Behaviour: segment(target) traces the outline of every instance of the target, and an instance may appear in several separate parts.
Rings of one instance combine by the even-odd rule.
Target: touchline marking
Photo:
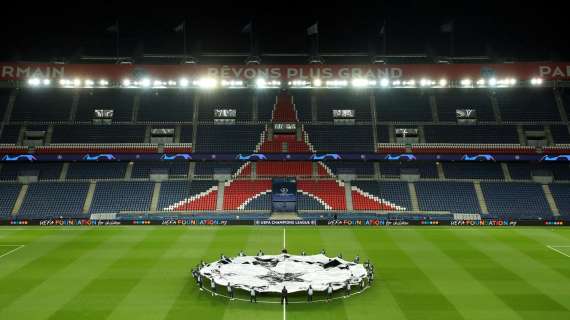
[[[570,258],[570,255],[567,254],[562,251],[561,251],[555,248],[569,248],[570,246],[553,246],[547,245],[548,248],[552,250],[565,256]]]
[[[286,249],[286,230],[287,229],[283,228],[283,249]],[[283,303],[283,320],[286,320],[286,303]]]
[[[283,249],[287,248],[286,247],[286,230],[287,229],[283,228]]]
[[[15,252],[25,246],[26,245],[0,245],[0,247],[16,247],[16,248],[9,251],[1,255],[0,254],[0,258],[2,258],[9,255],[10,254]]]

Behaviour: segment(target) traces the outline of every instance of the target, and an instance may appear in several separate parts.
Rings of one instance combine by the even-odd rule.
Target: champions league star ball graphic
[[[304,292],[311,286],[316,291],[324,291],[331,285],[334,291],[342,289],[349,283],[353,286],[362,285],[364,280],[368,277],[368,271],[362,264],[346,261],[338,257],[330,258],[322,254],[305,256],[285,254],[278,255],[242,256],[222,259],[206,265],[198,271],[204,277],[220,286],[227,286],[230,282],[232,287],[249,291],[253,288],[257,293],[280,293],[284,285],[289,293]]]

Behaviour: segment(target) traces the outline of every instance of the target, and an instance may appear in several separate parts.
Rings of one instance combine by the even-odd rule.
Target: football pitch
[[[143,226],[119,227],[0,227],[0,320],[29,319],[229,319],[319,319],[541,319],[570,319],[570,228],[493,228],[399,227],[385,228],[363,227],[233,227],[193,226],[177,227]],[[348,261],[358,254],[363,262],[370,259],[377,269],[374,285],[363,293],[325,303],[287,305],[233,301],[198,290],[190,274],[190,268],[203,259],[207,262],[217,260],[221,253],[234,257],[241,250],[253,255],[261,248],[268,254],[279,254],[284,242],[290,253],[318,253],[323,247],[331,257],[341,252]]]

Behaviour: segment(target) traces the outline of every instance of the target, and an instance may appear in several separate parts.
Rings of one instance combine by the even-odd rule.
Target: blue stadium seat
[[[379,164],[382,177],[393,178],[400,178],[401,169],[417,169],[420,174],[420,178],[437,178],[438,176],[437,168],[435,163],[425,162],[405,163],[407,162],[382,162]]]
[[[150,174],[153,170],[167,170],[170,177],[185,177],[188,175],[189,167],[189,162],[183,161],[173,161],[169,162],[153,161],[142,161],[134,163],[132,174],[132,178],[149,178]]]
[[[297,192],[297,209],[300,210],[325,210],[325,206],[316,199],[301,192]]]
[[[339,125],[304,125],[304,129],[308,133],[310,142],[318,152],[374,152],[374,148],[372,128],[371,126],[363,125],[347,126]]]
[[[18,93],[10,119],[12,121],[65,121],[69,119],[72,105],[73,92],[59,89],[53,89],[35,88],[32,90],[24,89]]]
[[[383,121],[432,121],[431,106],[430,108],[428,95],[423,92],[419,92],[415,90],[401,90],[395,89],[390,92],[377,93],[375,98],[378,120]]]
[[[30,184],[25,198],[20,209],[19,216],[26,216],[39,218],[48,217],[75,217],[82,216],[82,211],[89,186],[89,183],[67,182],[50,182],[48,183],[38,183]]]
[[[352,186],[355,186],[362,190],[375,196],[398,206],[406,208],[408,210],[412,210],[411,200],[408,187],[406,182],[398,181],[352,181]]]
[[[265,193],[253,199],[245,206],[244,210],[271,210],[272,204],[272,194],[270,193]]]
[[[252,118],[253,94],[250,90],[226,90],[224,91],[214,91],[210,93],[203,93],[200,98],[199,109],[199,119],[202,121],[213,121],[214,117],[214,109],[236,109],[237,113],[237,121],[250,121]]]
[[[477,113],[477,117],[479,121],[495,121],[494,113],[492,107],[488,91],[475,89],[469,88],[471,89],[456,89],[435,93],[438,110],[439,121],[456,121],[456,109],[475,109]]]
[[[162,90],[158,91],[152,91],[142,94],[140,100],[140,108],[138,112],[138,121],[157,121],[180,122],[190,122],[193,118],[193,96],[186,91],[167,91]]]
[[[67,179],[121,179],[125,177],[125,173],[127,165],[127,162],[111,162],[109,163],[70,163],[67,174]]]
[[[37,177],[41,180],[51,180],[58,179],[60,175],[62,164],[60,163],[54,163],[46,162],[44,163],[3,163],[0,172],[0,180],[15,180],[20,172],[25,171],[39,171],[39,176]]]
[[[197,136],[197,141],[196,146],[192,146],[195,152],[225,152],[229,153],[234,152],[254,152],[256,145],[261,141],[261,134],[264,129],[264,126],[258,125],[202,125],[198,127]]]
[[[489,212],[489,213],[500,214],[510,214],[514,216],[519,215],[551,215],[549,207],[542,189],[539,184],[529,183],[505,183],[485,182],[487,183],[480,183]]]
[[[533,89],[509,89],[497,90],[496,95],[500,110],[502,120],[507,121],[561,121],[551,88],[540,89],[536,88]]]
[[[15,144],[18,142],[19,135],[20,133],[20,125],[5,125],[1,133],[0,142],[0,143]]]
[[[134,91],[126,89],[105,89],[82,90],[80,94],[76,116],[76,121],[80,121],[84,122],[93,120],[94,110],[97,109],[114,109],[113,122],[124,122],[131,121],[132,117],[134,102],[134,97],[137,93]]]
[[[444,172],[445,177],[449,179],[493,179],[500,180],[504,179],[503,173],[500,164],[496,163],[477,163],[473,162],[469,163],[457,162],[443,162],[442,164]]]
[[[0,183],[0,217],[7,216],[11,215],[12,208],[13,208],[19,193],[20,189],[20,185],[11,183]]]
[[[424,128],[425,139],[427,143],[467,143],[480,144],[491,143],[514,144],[519,144],[518,135],[516,126],[480,125],[425,125]]]
[[[141,125],[55,125],[53,133],[52,143],[122,143],[143,143],[145,136],[145,126]]]
[[[553,197],[559,210],[560,214],[565,215],[570,215],[570,184],[560,184],[550,184],[549,186]]]
[[[121,211],[146,211],[150,210],[150,206],[154,185],[154,183],[148,182],[140,182],[136,181],[124,182],[111,181],[107,182],[98,182],[96,186],[90,210],[91,213],[115,213]]]
[[[416,192],[418,199],[420,210],[425,211],[448,211],[452,213],[481,213],[473,183],[467,182],[459,182],[422,181],[415,182]]]
[[[292,95],[294,104],[300,121],[312,121],[311,112],[311,100],[312,90],[306,90],[298,89],[296,90],[291,90],[290,93]]]
[[[365,90],[359,91],[350,90],[346,89],[347,90],[321,91],[316,95],[317,107],[317,117],[319,121],[333,121],[333,110],[338,109],[350,109],[355,110],[355,121],[372,121],[370,111],[370,92]]]
[[[161,190],[158,205],[158,210],[162,210],[191,197],[206,191],[214,186],[218,185],[217,181],[211,180],[194,180],[190,181],[186,180],[187,181],[166,181],[161,183]]]

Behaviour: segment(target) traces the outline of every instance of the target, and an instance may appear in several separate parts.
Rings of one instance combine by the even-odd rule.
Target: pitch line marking
[[[556,249],[557,248],[569,248],[570,246],[555,246],[547,245],[548,248],[552,250],[565,256],[570,258],[570,255],[567,254],[560,250]]]
[[[0,258],[2,258],[17,251],[25,246],[26,245],[0,245],[0,247],[16,247],[16,248],[9,251],[1,255],[0,254]]]

